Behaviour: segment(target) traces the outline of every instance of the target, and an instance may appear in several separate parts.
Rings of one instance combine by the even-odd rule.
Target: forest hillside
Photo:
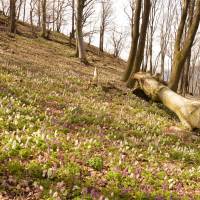
[[[166,199],[200,199],[200,138],[197,132],[190,132],[182,130],[179,121],[176,116],[159,103],[154,102],[148,99],[145,100],[136,96],[120,82],[121,75],[125,68],[125,62],[103,52],[100,57],[96,48],[88,46],[87,57],[90,65],[81,64],[78,58],[75,58],[75,47],[69,44],[69,38],[62,34],[51,33],[49,40],[32,36],[29,25],[18,23],[18,35],[8,34],[0,31],[0,199],[4,200],[11,199],[47,199],[51,200],[66,199]],[[93,81],[93,74],[96,68],[98,72],[98,82]],[[1,24],[5,19],[1,17]]]

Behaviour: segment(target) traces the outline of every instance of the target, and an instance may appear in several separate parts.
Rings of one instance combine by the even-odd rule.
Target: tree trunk
[[[181,86],[180,91],[183,96],[185,96],[188,92],[189,94],[189,74],[191,58],[191,49],[189,52],[189,55],[185,63],[182,73],[182,78],[180,86]],[[192,23],[194,13],[195,5],[195,0],[193,0],[190,2],[189,9],[189,15],[187,25],[185,29],[187,31],[190,27]]]
[[[153,49],[153,36],[151,32],[150,39],[149,44],[150,42],[149,47],[149,60],[150,64],[149,62],[150,66],[150,73],[153,74],[153,62],[152,61],[153,51],[152,47]]]
[[[78,41],[76,38],[76,44],[75,55],[78,59],[79,55],[79,52]],[[77,38],[77,34],[76,37]]]
[[[139,36],[140,17],[142,4],[142,0],[137,0],[136,3],[136,7],[133,25],[133,32],[132,37],[131,48],[127,65],[127,68],[123,76],[122,80],[126,82],[129,78],[133,69],[134,61],[135,61],[135,57],[137,49],[138,42]]]
[[[85,64],[87,64],[88,63],[86,57],[85,47],[84,44],[82,28],[83,28],[82,24],[84,23],[82,23],[83,17],[84,1],[85,0],[78,0],[77,3],[77,16],[76,27],[77,35],[78,51],[80,61],[84,63]]]
[[[50,29],[50,25],[51,17],[49,14],[47,24],[47,29],[49,30]]]
[[[161,74],[162,80],[165,80],[165,70],[164,66],[165,60],[165,52],[161,51]]]
[[[185,22],[187,17],[187,13],[189,5],[188,6],[187,3],[189,4],[190,1],[185,1],[186,3],[185,7],[184,7],[181,19],[179,26],[176,40],[174,54],[173,60],[172,71],[169,82],[168,86],[174,91],[177,91],[180,78],[182,70],[186,60],[188,57],[191,50],[196,33],[197,32],[200,20],[200,0],[197,0],[196,5],[196,7],[194,17],[192,21],[192,23],[188,31],[188,33],[183,43],[183,45],[182,49],[180,48],[182,36],[183,34],[183,30],[185,26]]]
[[[15,33],[16,29],[16,0],[10,0],[10,31],[11,33]]]
[[[151,8],[151,4],[150,0],[145,0],[144,5],[144,10],[142,20],[141,30],[139,42],[137,50],[134,61],[134,65],[130,76],[129,77],[127,84],[127,86],[131,88],[132,87],[134,86],[134,82],[132,78],[132,76],[136,73],[140,71],[141,65],[144,55],[144,51],[146,38],[148,25],[150,12]]]
[[[33,11],[31,7],[30,12],[30,22],[32,30],[33,32]]]
[[[100,40],[99,47],[99,51],[102,52],[104,51],[104,27],[101,26],[100,31]]]
[[[24,0],[23,15],[23,22],[25,22],[26,12],[26,0]]]
[[[38,0],[38,26],[40,29],[41,25],[41,0]]]
[[[149,47],[148,49],[149,45],[149,42],[148,35],[147,33],[146,45],[145,50],[145,56],[143,62],[143,67],[142,71],[145,72],[147,72],[148,66],[149,55],[148,51]]]
[[[19,6],[18,7],[17,20],[19,20],[21,11],[22,3],[23,3],[22,0],[20,0]]]
[[[180,94],[184,95],[182,96],[186,96],[186,95],[189,91],[189,71],[190,67],[191,53],[190,54],[186,62],[182,72],[182,78],[180,86]]]
[[[43,0],[42,3],[42,37],[45,38],[46,38],[46,0]]]
[[[166,86],[161,83],[149,74],[143,72],[139,72],[134,75],[133,79],[137,82],[140,89],[144,91],[146,95],[153,99],[153,100],[160,101],[168,108],[176,114],[179,118],[182,124],[186,127],[190,129],[200,128],[200,102],[198,101],[193,100],[185,98],[179,95]]]
[[[76,1],[72,0],[72,21],[71,34],[71,38],[74,39],[75,37],[75,25],[74,27],[75,23],[75,2]]]
[[[55,31],[55,0],[53,0],[53,11],[52,15],[53,21],[53,31]]]

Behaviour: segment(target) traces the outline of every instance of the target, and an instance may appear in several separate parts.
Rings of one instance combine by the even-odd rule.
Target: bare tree
[[[160,17],[159,5],[159,1],[157,0],[152,0],[151,3],[151,8],[149,24],[148,29],[148,47],[147,45],[148,57],[146,58],[147,62],[147,66],[148,64],[148,60],[149,62],[150,73],[153,74],[153,48],[154,36],[157,29],[158,21]]]
[[[124,47],[125,42],[127,37],[127,33],[125,33],[122,31],[120,31],[120,32],[116,30],[116,28],[115,26],[112,32],[112,37],[111,37],[113,49],[113,53],[114,57],[118,58],[120,55]]]
[[[131,49],[129,55],[129,57],[126,71],[125,72],[123,77],[123,81],[127,81],[128,80],[133,69],[134,62],[136,54],[137,48],[139,37],[139,31],[140,21],[140,17],[142,5],[142,0],[137,0],[136,3],[135,14],[133,20],[132,26],[133,24],[133,31],[132,36]]]
[[[128,64],[127,69],[123,78],[124,81],[128,81],[127,84],[128,87],[132,87],[134,83],[132,79],[133,74],[134,74],[139,71],[140,71],[141,64],[143,59],[145,44],[146,37],[149,20],[149,18],[151,7],[151,2],[150,0],[146,0],[143,2],[144,4],[144,9],[142,14],[142,18],[140,32],[139,34],[140,19],[140,15],[142,7],[142,1],[143,0],[137,0],[136,5],[135,15],[134,20],[134,25],[132,43],[131,50],[129,56]]]
[[[19,20],[20,15],[23,2],[23,0],[20,0],[17,6],[16,11],[17,11],[16,16],[17,20]]]
[[[91,45],[93,38],[95,34],[99,33],[99,29],[98,31],[95,26],[96,26],[97,22],[98,21],[93,20],[90,20],[89,24],[90,22],[88,29],[90,29],[86,31],[88,32],[84,32],[84,39],[85,37],[88,38],[88,45]]]
[[[10,31],[11,33],[15,33],[16,29],[16,0],[10,0]]]
[[[75,0],[72,0],[71,3],[72,14],[71,19],[72,23],[71,21],[71,29],[70,38],[73,38],[74,40],[75,36]]]
[[[189,88],[189,72],[191,61],[191,57],[192,55],[191,48],[188,54],[188,56],[182,71],[180,82],[180,93],[184,96],[185,96],[187,92],[188,94]],[[191,0],[189,6],[189,10],[188,19],[185,26],[185,32],[184,37],[186,37],[186,34],[192,22],[194,13],[195,1],[196,0]],[[195,43],[195,41],[194,40],[193,47]]]
[[[87,26],[87,22],[89,17],[91,17],[94,12],[95,12],[94,7],[95,0],[77,0],[76,15],[76,51],[76,55],[79,57],[80,61],[87,65],[88,62],[86,56],[85,44],[84,41],[83,37],[84,37],[83,31],[83,27]]]
[[[195,49],[193,49],[191,57],[191,65],[189,71],[189,75],[188,79],[189,83],[189,93],[191,93],[193,95],[199,95],[200,93],[200,89],[197,93],[198,85],[200,84],[199,80],[200,74],[200,70],[199,66],[200,66],[199,64],[200,46],[198,45],[200,41],[199,40],[195,43],[197,44]]]
[[[41,13],[42,15],[41,9],[41,5],[42,1],[40,0],[38,0],[37,7],[38,23],[37,24],[38,27],[41,27]]]
[[[87,63],[87,61],[85,49],[83,37],[83,12],[85,5],[86,1],[84,0],[77,0],[77,8],[76,12],[77,10],[76,24],[77,40],[78,54],[80,61],[84,63]]]
[[[24,0],[23,5],[23,22],[25,22],[26,12],[26,0]]]
[[[47,1],[46,0],[42,0],[42,37],[45,38],[46,38],[47,34],[46,31],[46,24],[47,18],[46,14],[47,8]]]
[[[29,7],[30,5],[30,21],[32,32],[33,35],[37,35],[35,33],[34,21],[33,23],[34,12],[37,2],[37,0],[30,0],[29,4],[30,3]]]
[[[172,28],[171,23],[172,25],[175,14],[175,9],[176,9],[172,2],[173,1],[168,1],[166,12],[165,11],[165,7],[166,5],[164,0],[162,3],[162,4],[161,8],[163,12],[162,17],[160,32],[160,64],[161,76],[164,81],[165,79],[165,60],[167,52],[169,47],[170,37],[172,33]]]
[[[57,32],[61,32],[61,27],[63,23],[64,19],[63,20],[64,16],[65,10],[69,5],[69,2],[67,1],[61,0],[63,1],[59,0],[58,0],[57,4],[57,8],[55,8],[56,16],[53,17],[53,23],[52,21],[53,25],[56,21],[56,30]]]
[[[147,32],[145,48],[145,52],[144,57],[142,70],[146,72],[149,66],[149,72],[152,74],[154,74],[155,70],[156,70],[157,66],[155,66],[156,62],[155,63],[153,66],[153,52],[154,36],[156,32],[158,25],[158,21],[160,18],[161,11],[159,5],[160,7],[160,1],[156,0],[151,0],[151,10],[149,19],[149,23]],[[156,59],[155,61],[157,61]]]
[[[90,21],[88,20],[95,12],[95,6],[96,0],[83,0],[84,2],[83,15],[82,22],[82,26],[85,27],[89,24],[90,24]]]
[[[125,5],[124,12],[128,18],[131,30],[131,37],[133,37],[133,31],[134,23],[133,25],[134,19],[135,5],[135,0],[129,0],[128,2],[128,6],[126,6]]]
[[[100,26],[100,34],[99,51],[102,52],[103,52],[104,48],[104,37],[106,29],[111,22],[111,18],[110,20],[112,13],[112,4],[111,0],[102,0],[100,1],[101,5],[101,14],[100,21],[101,19]]]
[[[185,63],[190,53],[197,30],[199,25],[200,19],[200,0],[197,0],[196,3],[194,15],[192,22],[189,28],[186,36],[184,40],[183,39],[183,34],[186,23],[186,21],[188,14],[190,0],[185,0],[183,3],[182,13],[177,33],[176,38],[176,40],[174,50],[173,60],[172,71],[169,82],[169,86],[172,90],[177,91],[178,88],[178,84],[180,80],[182,70]]]

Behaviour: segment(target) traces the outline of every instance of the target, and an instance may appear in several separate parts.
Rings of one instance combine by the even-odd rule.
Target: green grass
[[[199,137],[189,139],[168,133],[167,129],[171,126],[181,126],[175,116],[161,105],[156,103],[143,101],[132,94],[119,80],[126,63],[114,59],[106,54],[102,58],[88,51],[88,58],[91,66],[82,66],[74,56],[74,49],[56,42],[44,40],[40,38],[33,39],[17,36],[13,39],[0,32],[1,47],[0,58],[0,193],[11,199],[18,197],[27,197],[30,192],[38,199],[55,199],[59,197],[63,199],[97,199],[101,197],[112,199],[192,199],[200,199],[200,156]],[[99,69],[99,86],[92,85],[92,76],[95,65]],[[111,83],[121,90],[111,89],[107,92],[105,88]],[[67,42],[67,38],[62,35],[56,34],[54,38]]]

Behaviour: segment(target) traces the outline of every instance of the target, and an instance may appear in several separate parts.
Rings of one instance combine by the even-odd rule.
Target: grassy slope
[[[146,102],[138,98],[125,89],[118,80],[119,80],[125,64],[106,55],[100,57],[89,52],[89,60],[92,65],[87,67],[80,64],[78,60],[73,56],[75,50],[66,45],[51,41],[46,41],[40,38],[34,39],[18,36],[13,39],[0,32],[0,178],[0,198],[39,199],[97,199],[101,197],[112,199],[161,199],[175,199],[192,198],[200,199],[200,168],[199,137],[191,137],[184,133],[179,132],[176,136],[166,128],[178,124],[177,119],[160,105],[152,102]],[[100,81],[97,87],[91,84],[93,70],[96,65],[100,72]],[[55,35],[56,38],[63,41],[68,40],[62,35]],[[108,82],[111,82],[121,89],[112,88]]]

